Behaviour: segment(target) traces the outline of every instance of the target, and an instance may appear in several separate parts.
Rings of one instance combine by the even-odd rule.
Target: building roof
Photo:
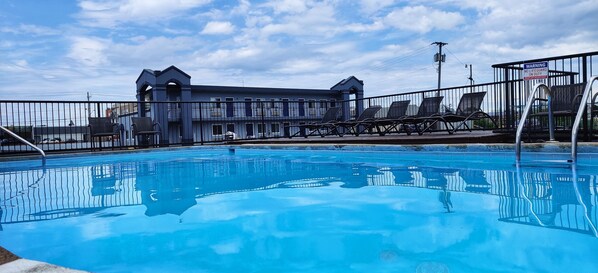
[[[148,73],[152,75],[157,78],[158,77],[163,74],[171,70],[174,70],[186,77],[190,79],[192,77],[180,69],[173,65],[172,65],[167,68],[163,70],[159,70],[143,69],[142,71],[136,80],[137,83],[141,77],[144,73]]]
[[[217,92],[230,93],[234,92],[241,93],[250,93],[254,94],[256,93],[273,94],[277,93],[282,94],[309,94],[309,93],[326,95],[324,94],[338,94],[338,91],[334,90],[326,89],[309,89],[287,88],[258,87],[249,87],[227,86],[220,86],[198,85],[192,85],[190,89],[194,92],[203,92],[207,91],[212,92]]]
[[[351,76],[347,78],[342,80],[330,88],[333,89],[336,87],[341,86],[345,84],[351,80],[353,79],[360,83],[362,86],[364,83],[363,81],[358,79],[354,76]]]

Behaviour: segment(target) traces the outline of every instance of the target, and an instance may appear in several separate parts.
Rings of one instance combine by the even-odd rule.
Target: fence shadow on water
[[[210,160],[177,161],[127,160],[121,162],[99,163],[88,161],[70,166],[54,166],[29,170],[8,170],[0,172],[0,226],[18,223],[97,214],[107,217],[102,211],[109,208],[125,206],[145,206],[145,215],[149,217],[165,214],[180,215],[197,204],[197,200],[211,196],[240,192],[327,187],[337,186],[348,190],[369,187],[406,187],[438,192],[438,199],[430,200],[424,209],[431,209],[438,213],[460,213],[473,209],[458,206],[464,202],[454,202],[466,194],[483,195],[498,199],[497,221],[569,231],[595,236],[595,226],[598,222],[598,176],[586,170],[579,174],[576,182],[572,173],[558,169],[527,169],[517,170],[463,168],[458,166],[446,167],[431,165],[372,165],[350,162],[327,161],[322,158],[316,162],[307,162],[278,157],[271,158],[255,157],[247,158],[213,154]],[[172,172],[173,167],[180,171]]]

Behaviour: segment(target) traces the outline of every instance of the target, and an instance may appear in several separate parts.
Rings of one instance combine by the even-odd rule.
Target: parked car
[[[51,144],[60,143],[61,141],[61,139],[59,138],[51,138],[53,139],[48,138],[44,138],[41,142],[43,144]]]

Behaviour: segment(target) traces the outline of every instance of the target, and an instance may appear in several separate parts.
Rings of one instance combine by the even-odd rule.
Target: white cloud
[[[248,13],[251,7],[251,4],[249,0],[239,0],[239,4],[235,7],[232,9],[231,14],[236,15],[244,15]]]
[[[369,14],[377,12],[386,7],[393,5],[393,4],[398,1],[392,0],[360,0],[360,5],[365,13]]]
[[[83,19],[82,24],[91,26],[111,28],[121,24],[129,22],[140,23],[164,22],[173,17],[185,14],[188,10],[199,7],[211,2],[211,0],[171,0],[167,1],[159,0],[83,0],[78,3],[81,10],[79,17]]]
[[[449,30],[454,28],[461,24],[465,21],[464,17],[458,12],[448,12],[422,6],[410,6],[398,9],[397,9],[389,13],[385,18],[385,23],[400,30],[413,31],[413,32],[426,33],[436,29]]]
[[[225,4],[220,1],[200,0],[149,1],[135,0],[81,0],[78,14],[63,14],[69,19],[57,26],[52,23],[33,25],[21,20],[0,23],[0,50],[4,53],[0,68],[0,83],[11,88],[0,88],[0,97],[12,96],[16,87],[30,96],[41,86],[60,99],[62,93],[82,99],[81,90],[95,90],[107,98],[134,98],[133,82],[143,68],[158,69],[176,65],[192,76],[193,84],[236,85],[311,88],[327,88],[351,74],[366,82],[366,96],[372,96],[435,87],[437,76],[432,58],[436,47],[413,52],[435,41],[449,42],[447,48],[461,60],[449,54],[443,70],[443,86],[466,84],[466,70],[460,62],[473,63],[476,83],[492,81],[493,73],[490,64],[526,59],[594,51],[598,42],[598,17],[593,16],[598,10],[594,0],[566,3],[562,1],[478,0],[416,0],[412,1],[368,0],[353,1],[347,0],[266,1],[258,3],[246,0],[229,1]],[[530,11],[551,16],[529,16]]]
[[[213,35],[216,34],[230,34],[234,32],[235,28],[230,22],[223,22],[211,21],[210,23],[209,21],[201,32],[203,34]]]
[[[272,0],[263,5],[272,8],[275,14],[288,13],[296,14],[297,13],[302,13],[306,11],[307,7],[306,5],[308,1],[302,0]]]
[[[21,35],[44,36],[60,35],[58,34],[62,33],[59,30],[52,28],[42,26],[27,24],[21,24],[17,26],[5,27],[0,27],[0,33],[4,32],[5,33],[9,33]]]
[[[262,36],[267,37],[279,34],[284,34],[297,37],[300,36],[318,36],[324,38],[333,36],[337,33],[343,31],[341,28],[342,24],[335,19],[336,11],[335,6],[329,3],[315,3],[304,10],[303,12],[281,17],[279,22],[272,23],[267,25],[260,30]]]
[[[353,32],[369,32],[381,30],[385,28],[384,22],[380,21],[376,21],[370,24],[353,23],[346,26],[346,30]]]
[[[67,56],[68,57],[77,62],[86,66],[91,66],[95,67],[108,64],[108,59],[104,51],[110,47],[110,41],[106,39],[85,37],[72,37],[72,44],[69,52]]]

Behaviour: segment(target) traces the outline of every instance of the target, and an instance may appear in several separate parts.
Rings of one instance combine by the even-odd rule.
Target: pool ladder
[[[521,135],[527,118],[531,109],[533,103],[537,100],[543,100],[547,101],[548,109],[549,135],[550,141],[554,141],[554,123],[551,105],[552,95],[549,88],[546,84],[540,83],[535,85],[527,100],[527,103],[518,125],[516,133],[516,145],[515,149],[516,155],[516,162],[520,162],[521,156]],[[583,114],[587,106],[587,102],[591,92],[593,83],[598,80],[598,76],[593,76],[588,82],[584,90],[580,105],[578,110],[572,127],[571,146],[571,159],[568,161],[575,163],[577,160],[577,139],[579,128]],[[547,94],[547,99],[536,98],[536,93],[540,90]]]
[[[45,165],[46,161],[46,155],[44,151],[38,147],[8,129],[0,125],[0,129],[7,133],[21,142],[31,147],[41,154],[42,158],[42,164]]]

